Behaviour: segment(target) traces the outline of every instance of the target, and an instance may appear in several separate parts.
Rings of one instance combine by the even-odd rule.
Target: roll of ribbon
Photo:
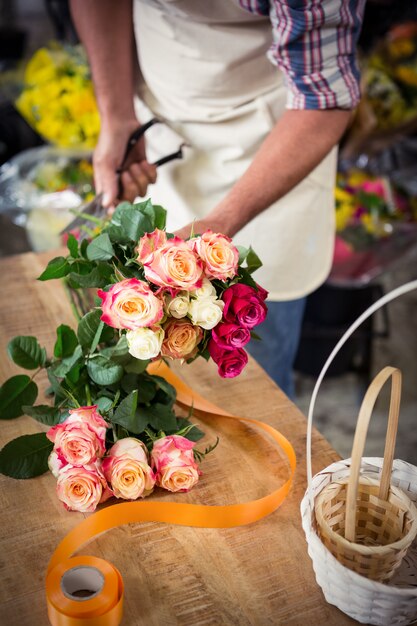
[[[111,564],[101,558],[86,556],[79,556],[66,559],[58,563],[49,571],[46,581],[46,587],[48,616],[51,624],[58,626],[118,626],[122,618],[123,590],[123,582],[119,571]]]
[[[186,408],[192,408],[194,415],[206,419],[222,417],[247,423],[257,427],[268,433],[284,453],[289,463],[290,476],[283,485],[264,497],[240,504],[212,506],[172,502],[135,501],[116,504],[91,515],[78,525],[60,542],[50,560],[47,578],[47,594],[48,614],[52,626],[116,626],[121,622],[123,586],[119,572],[111,565],[99,559],[100,564],[93,565],[92,557],[69,557],[96,536],[108,530],[129,523],[149,521],[208,528],[231,528],[255,522],[276,510],[285,499],[291,487],[296,465],[295,451],[288,440],[274,428],[258,420],[231,415],[213,404],[195,392],[181,380],[162,362],[152,364],[148,371],[163,377],[176,388],[177,403]],[[85,591],[87,597],[81,598],[68,591],[68,571],[75,570],[71,575],[70,586],[72,590],[77,579],[77,567],[95,567],[102,575],[105,582],[112,580],[113,594],[111,602],[104,588],[96,589],[99,578],[91,576],[93,589]],[[110,577],[110,569],[104,569],[103,563],[117,573],[117,577]],[[78,578],[79,584],[84,585],[85,581]]]

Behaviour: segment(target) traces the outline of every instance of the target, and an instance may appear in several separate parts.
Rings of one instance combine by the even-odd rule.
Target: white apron
[[[135,32],[142,75],[137,104],[138,118],[144,123],[153,114],[166,120],[166,125],[156,125],[147,136],[147,152],[150,161],[176,149],[183,140],[192,146],[186,150],[186,158],[160,168],[156,185],[151,188],[149,195],[154,203],[164,205],[168,210],[168,230],[175,230],[197,218],[204,217],[224,197],[235,182],[247,169],[260,145],[285,109],[286,92],[281,73],[265,56],[272,42],[272,29],[269,19],[246,12],[233,0],[135,0],[134,9]],[[336,162],[335,148],[307,178],[283,198],[254,219],[233,238],[235,243],[253,247],[263,261],[263,267],[256,272],[256,280],[270,292],[269,300],[288,300],[300,297],[314,290],[327,278],[331,265],[334,236],[334,209],[333,190]]]

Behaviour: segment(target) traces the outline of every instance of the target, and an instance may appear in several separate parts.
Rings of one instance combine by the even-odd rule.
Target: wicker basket
[[[360,571],[363,555],[373,545],[362,545],[371,542],[360,537],[362,525],[368,523],[360,519],[362,511],[358,514],[358,534],[356,526],[356,496],[350,495],[350,503],[346,507],[346,492],[348,483],[359,484],[358,489],[361,494],[363,484],[368,491],[370,500],[376,503],[381,496],[384,501],[383,507],[387,506],[384,491],[391,482],[389,498],[397,512],[405,505],[407,518],[414,515],[406,497],[417,506],[417,467],[401,460],[393,460],[392,473],[382,458],[360,458],[364,448],[354,459],[341,460],[325,468],[314,476],[312,472],[311,450],[313,415],[315,403],[321,383],[334,358],[347,340],[362,323],[376,311],[389,302],[406,293],[417,289],[417,279],[395,289],[378,300],[354,322],[339,341],[330,355],[318,377],[312,396],[308,413],[307,444],[306,452],[308,488],[301,503],[302,523],[317,582],[322,589],[326,600],[354,619],[362,623],[384,626],[405,626],[417,622],[417,538],[413,541],[404,557],[405,547],[414,531],[408,532],[406,524],[400,537],[395,541],[396,532],[386,541],[393,541],[395,555],[392,563],[386,562],[383,566],[388,579],[385,583],[374,579],[355,570],[357,562]],[[345,540],[351,550],[353,543],[355,565],[348,567],[338,559]],[[353,510],[354,514],[348,532],[354,533],[348,540],[343,537],[347,523],[345,512]],[[387,440],[392,442],[391,431],[396,432],[395,415],[395,405],[391,404],[390,413],[394,413],[387,435]],[[365,518],[369,518],[373,504],[365,503]],[[380,519],[377,514],[375,524],[379,532]],[[375,551],[371,551],[370,561],[374,563]],[[378,538],[378,548],[385,549]],[[394,498],[400,492],[400,502]],[[375,541],[378,536],[377,532],[371,538]],[[382,515],[383,520],[392,514]],[[387,449],[384,457],[389,458]],[[377,505],[376,512],[381,512]]]
[[[352,453],[351,471],[348,478],[329,483],[321,492],[315,502],[315,514],[318,533],[323,542],[340,563],[364,576],[383,582],[389,580],[400,565],[407,550],[417,535],[417,509],[408,496],[398,488],[390,487],[390,481],[398,420],[401,389],[401,374],[399,370],[391,367],[386,367],[376,377],[371,384],[364,398],[359,414]],[[368,425],[377,396],[382,386],[392,376],[391,401],[382,475],[380,482],[368,478],[358,479]]]

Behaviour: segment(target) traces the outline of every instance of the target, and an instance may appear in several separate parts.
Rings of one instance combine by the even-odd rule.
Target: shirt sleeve
[[[357,41],[362,23],[365,0],[270,0],[270,17],[273,29],[273,43],[268,53],[269,59],[283,71],[288,90],[287,109],[330,109],[334,108],[351,109],[357,105],[360,99],[359,74],[356,57]]]

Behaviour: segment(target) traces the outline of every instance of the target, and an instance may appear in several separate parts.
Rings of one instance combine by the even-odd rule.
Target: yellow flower
[[[16,107],[29,124],[49,142],[62,147],[84,147],[93,148],[96,144],[100,128],[100,121],[92,83],[90,77],[90,71],[81,47],[64,48],[59,44],[53,44],[48,48],[42,48],[36,52],[28,63],[25,72],[25,87],[16,101]]]

